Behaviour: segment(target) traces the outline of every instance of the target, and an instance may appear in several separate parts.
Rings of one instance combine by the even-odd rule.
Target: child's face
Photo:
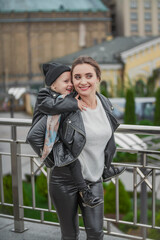
[[[71,73],[69,72],[65,72],[63,73],[57,78],[55,82],[53,82],[51,86],[51,90],[55,91],[63,95],[67,95],[67,94],[71,93],[71,92],[73,89],[73,85],[71,81]]]

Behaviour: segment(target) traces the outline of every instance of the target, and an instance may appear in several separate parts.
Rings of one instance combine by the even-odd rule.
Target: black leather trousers
[[[49,188],[52,202],[57,212],[61,228],[62,240],[79,240],[79,231],[78,210],[78,206],[80,207],[82,214],[85,228],[87,237],[87,240],[103,240],[103,212],[104,214],[103,204],[99,205],[94,208],[84,207],[82,204],[81,198],[76,187],[75,187],[70,171],[68,167],[56,167],[51,171],[50,180],[50,184]],[[92,191],[94,195],[98,196],[103,199],[103,186],[100,180],[99,182],[89,184]]]

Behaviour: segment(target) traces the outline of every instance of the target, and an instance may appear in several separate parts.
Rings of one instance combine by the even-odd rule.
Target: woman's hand
[[[78,104],[78,108],[82,111],[82,110],[86,110],[87,106],[87,104],[81,99],[79,99],[79,94],[74,98],[77,100]]]

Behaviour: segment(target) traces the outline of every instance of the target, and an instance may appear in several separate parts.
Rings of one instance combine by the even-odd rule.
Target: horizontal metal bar
[[[112,162],[112,165],[117,166],[124,166],[128,168],[136,167],[141,168],[143,167],[143,165],[131,163],[118,163],[114,162],[113,164]],[[160,166],[154,166],[150,165],[152,166],[148,165],[147,164],[147,169],[155,169],[160,170]]]
[[[128,239],[132,239],[143,240],[143,238],[138,236],[129,235],[129,234],[118,233],[110,231],[109,233],[109,235],[114,236],[120,238],[118,237],[122,237]],[[104,230],[104,234],[108,234],[108,233],[109,232]]]
[[[137,125],[133,125],[121,124],[116,131],[116,132],[127,133],[142,134],[146,135],[149,134],[160,135],[160,127],[152,126]]]
[[[27,209],[40,211],[49,212],[56,213],[56,210],[51,210],[43,208],[34,207],[30,206],[19,206],[20,208]]]
[[[9,143],[13,142],[13,140],[11,139],[0,139],[0,142]]]
[[[116,131],[117,132],[126,133],[130,133],[141,134],[148,135],[152,134],[156,135],[160,135],[160,127],[156,126],[150,126],[138,125],[134,125],[120,124],[120,125]],[[31,126],[32,120],[33,119],[26,119],[8,118],[0,118],[0,123],[1,125],[5,125],[24,126]]]
[[[4,203],[0,202],[0,205],[6,206],[13,207],[13,204],[8,203]]]
[[[17,126],[31,126],[32,120],[33,119],[24,119],[10,118],[0,118],[0,124],[2,125]]]
[[[41,223],[49,225],[58,226],[60,226],[60,224],[55,222],[45,221],[42,222],[41,220],[33,219],[28,218],[24,217],[23,220],[26,221],[32,222],[35,223]]]
[[[0,155],[10,156],[12,154],[4,152],[0,152]]]
[[[10,215],[1,214],[0,212],[0,217],[11,219],[14,219],[14,216]]]
[[[16,140],[17,143],[24,144],[29,144],[25,141],[27,140]]]
[[[109,221],[115,223],[120,223],[129,225],[133,225],[136,226],[150,228],[148,229],[152,228],[152,225],[147,224],[149,225],[145,224],[138,223],[134,224],[135,223],[131,222],[120,220],[116,221],[116,219],[104,218],[104,221]],[[156,226],[153,228],[160,230],[160,227]]]
[[[33,155],[35,154],[31,155],[33,154],[17,154],[17,156],[24,157],[28,157],[26,158],[30,157],[35,158],[39,158],[38,155]]]
[[[132,149],[120,148],[115,149],[119,152],[123,152],[136,153],[142,153],[153,154],[157,154],[155,155],[160,154],[160,151],[150,150],[140,150]]]

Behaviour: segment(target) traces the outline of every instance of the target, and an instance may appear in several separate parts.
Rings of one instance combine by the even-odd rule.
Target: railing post
[[[24,216],[24,209],[19,207],[21,206],[19,205],[23,206],[23,199],[22,180],[22,174],[21,161],[21,157],[19,157],[18,158],[17,153],[20,153],[20,144],[17,144],[16,139],[16,126],[12,126],[12,139],[13,141],[11,143],[11,165],[12,183],[12,187],[13,205],[14,225],[14,227],[13,231],[17,232],[21,232],[25,231],[23,218]]]
[[[141,223],[146,224],[147,224],[147,208],[148,210],[147,205],[147,187],[145,181],[141,184],[140,201],[140,207],[141,211],[140,218]],[[146,154],[143,153],[140,157],[142,158],[140,160],[142,165],[146,164]],[[145,227],[142,227],[142,236],[144,240],[146,239],[147,235],[147,231]],[[140,170],[144,173],[142,174],[146,174],[146,170],[147,169],[143,168]]]
[[[3,179],[2,166],[2,157],[0,154],[0,193],[1,199],[0,200],[3,204],[4,202],[4,194],[3,183]]]

